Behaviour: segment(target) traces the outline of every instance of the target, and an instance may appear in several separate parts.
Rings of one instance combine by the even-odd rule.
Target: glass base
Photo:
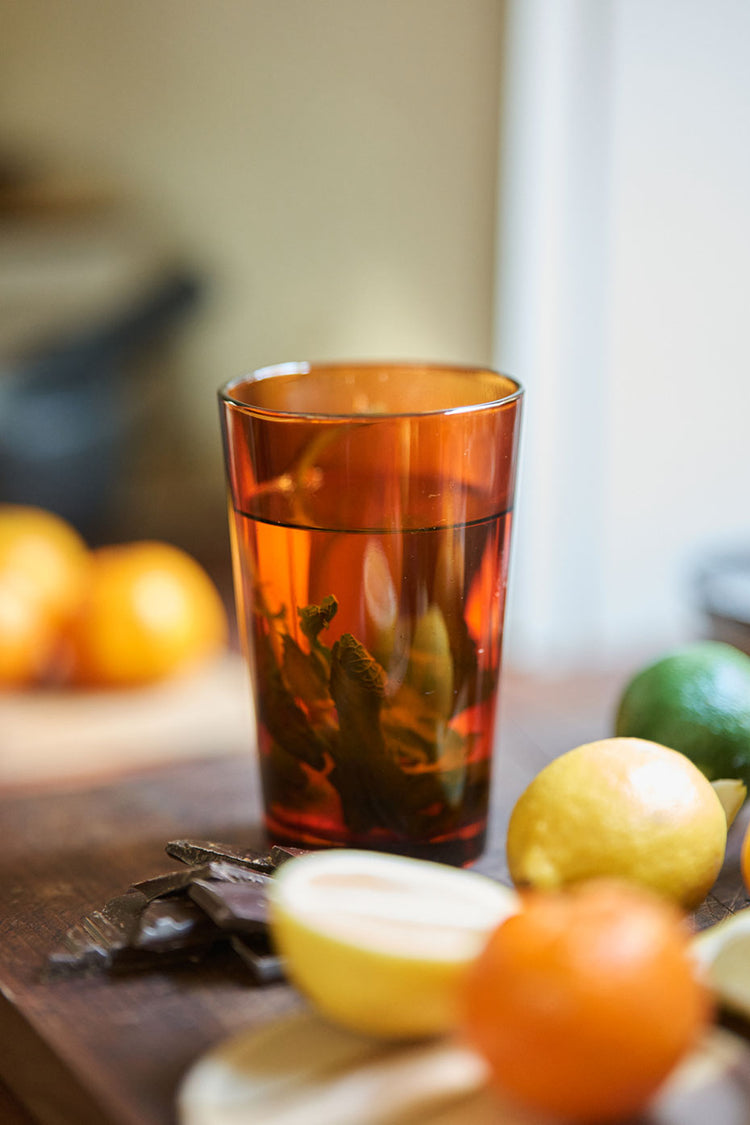
[[[466,830],[461,834],[435,840],[419,842],[409,841],[396,841],[383,838],[349,839],[336,838],[326,839],[317,834],[312,836],[306,832],[294,832],[270,816],[265,817],[266,830],[272,844],[312,850],[327,848],[353,848],[400,855],[437,862],[456,867],[467,867],[477,862],[484,852],[486,844],[486,824]]]

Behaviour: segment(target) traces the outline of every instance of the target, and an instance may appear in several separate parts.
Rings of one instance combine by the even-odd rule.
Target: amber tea
[[[349,845],[468,863],[480,855],[485,837],[498,693],[520,388],[493,372],[416,366],[363,366],[270,368],[223,391],[224,429],[230,490],[230,522],[239,624],[252,682],[258,725],[258,749],[268,832],[274,840],[303,846]]]

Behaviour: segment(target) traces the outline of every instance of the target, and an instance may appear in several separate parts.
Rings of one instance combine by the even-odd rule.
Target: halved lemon
[[[468,964],[472,962],[495,927],[518,907],[515,893],[483,875],[426,861],[357,850],[334,850],[296,858],[279,869],[268,894],[273,940],[284,959],[290,979],[324,1015],[355,1031],[386,1038],[412,1038],[443,1033],[456,1025],[459,983]]]

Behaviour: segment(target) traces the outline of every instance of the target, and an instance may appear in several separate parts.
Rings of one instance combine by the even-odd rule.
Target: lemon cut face
[[[507,839],[507,860],[514,884],[553,889],[594,877],[620,877],[645,886],[691,910],[701,902],[719,874],[726,846],[727,819],[719,797],[700,770],[681,753],[642,739],[611,738],[581,746],[555,759],[537,775],[518,800],[511,816]]]
[[[271,927],[275,945],[284,958],[290,979],[324,1015],[357,1032],[388,1038],[411,1038],[442,1033],[456,1025],[459,982],[467,965],[476,957],[492,930],[517,907],[516,894],[485,876],[427,861],[356,850],[336,850],[300,857],[285,864],[274,878],[269,897]]]

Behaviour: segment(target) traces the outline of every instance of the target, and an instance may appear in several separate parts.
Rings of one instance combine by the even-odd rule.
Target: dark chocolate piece
[[[274,845],[270,851],[270,858],[275,868],[293,858],[308,854],[309,849],[304,849],[293,847]]]
[[[169,896],[183,892],[195,878],[204,878],[209,876],[209,865],[202,865],[198,867],[187,868],[167,873],[131,884],[131,889],[136,890],[145,895],[148,901]]]
[[[126,945],[110,950],[109,967],[112,972],[127,972],[158,969],[176,963],[201,957],[223,936],[204,913],[191,900],[172,898],[155,900],[145,906],[139,918],[137,930]]]
[[[236,863],[222,862],[217,861],[209,863],[200,868],[193,869],[193,876],[191,882],[207,879],[221,882],[239,884],[250,884],[265,888],[271,882],[272,876],[251,868],[244,867]]]
[[[265,887],[262,885],[198,880],[192,883],[188,891],[190,898],[202,908],[215,924],[222,930],[234,933],[252,933],[265,930],[267,923],[267,901]]]
[[[130,942],[138,930],[140,915],[147,902],[146,896],[137,891],[130,891],[108,901],[100,910],[95,910],[80,920],[81,929],[91,942],[101,946],[107,953],[124,947]]]
[[[147,902],[146,896],[138,891],[132,890],[107,901],[100,911],[94,911],[82,920],[82,925],[96,938],[102,936],[114,945],[126,943],[138,928],[138,922],[143,908]]]
[[[131,889],[141,892],[150,901],[159,898],[177,895],[187,891],[191,883],[197,880],[212,879],[229,882],[267,882],[270,876],[253,868],[225,861],[210,862],[170,872],[131,884]]]
[[[184,899],[154,900],[147,905],[141,916],[138,931],[130,945],[133,949],[155,953],[208,947],[217,937],[216,928],[203,910],[190,900]]]
[[[190,865],[197,865],[215,861],[235,864],[265,873],[271,873],[275,866],[270,854],[242,848],[234,845],[205,840],[183,839],[168,842],[165,849],[170,856]]]
[[[156,899],[150,902],[141,892],[134,891],[109,901],[100,911],[93,911],[67,932],[61,949],[53,953],[48,960],[48,972],[52,975],[91,970],[150,968],[205,952],[224,936],[199,907],[188,899]]]
[[[61,949],[54,952],[49,958],[48,967],[51,974],[92,969],[103,969],[110,966],[116,953],[126,948],[138,932],[141,913],[148,901],[146,896],[138,891],[133,890],[109,900],[100,910],[94,910],[66,932]]]
[[[278,982],[285,980],[283,959],[272,951],[269,944],[266,950],[258,949],[255,938],[240,937],[235,935],[231,937],[230,942],[232,948],[242,960],[249,970],[254,982],[260,985]]]
[[[80,923],[68,929],[63,941],[62,947],[49,955],[47,962],[47,975],[51,977],[63,976],[75,973],[98,972],[106,969],[112,964],[108,949],[94,941]]]
[[[267,854],[209,841],[179,840],[167,843],[167,852],[189,866],[132,884],[130,891],[110,900],[99,910],[94,910],[67,931],[61,947],[48,958],[49,976],[92,970],[126,971],[161,967],[170,962],[201,957],[216,943],[232,935],[240,941],[239,954],[248,962],[256,982],[281,979],[280,962],[272,950],[268,939],[266,892],[273,871],[280,864],[304,852],[300,849],[276,846]]]

